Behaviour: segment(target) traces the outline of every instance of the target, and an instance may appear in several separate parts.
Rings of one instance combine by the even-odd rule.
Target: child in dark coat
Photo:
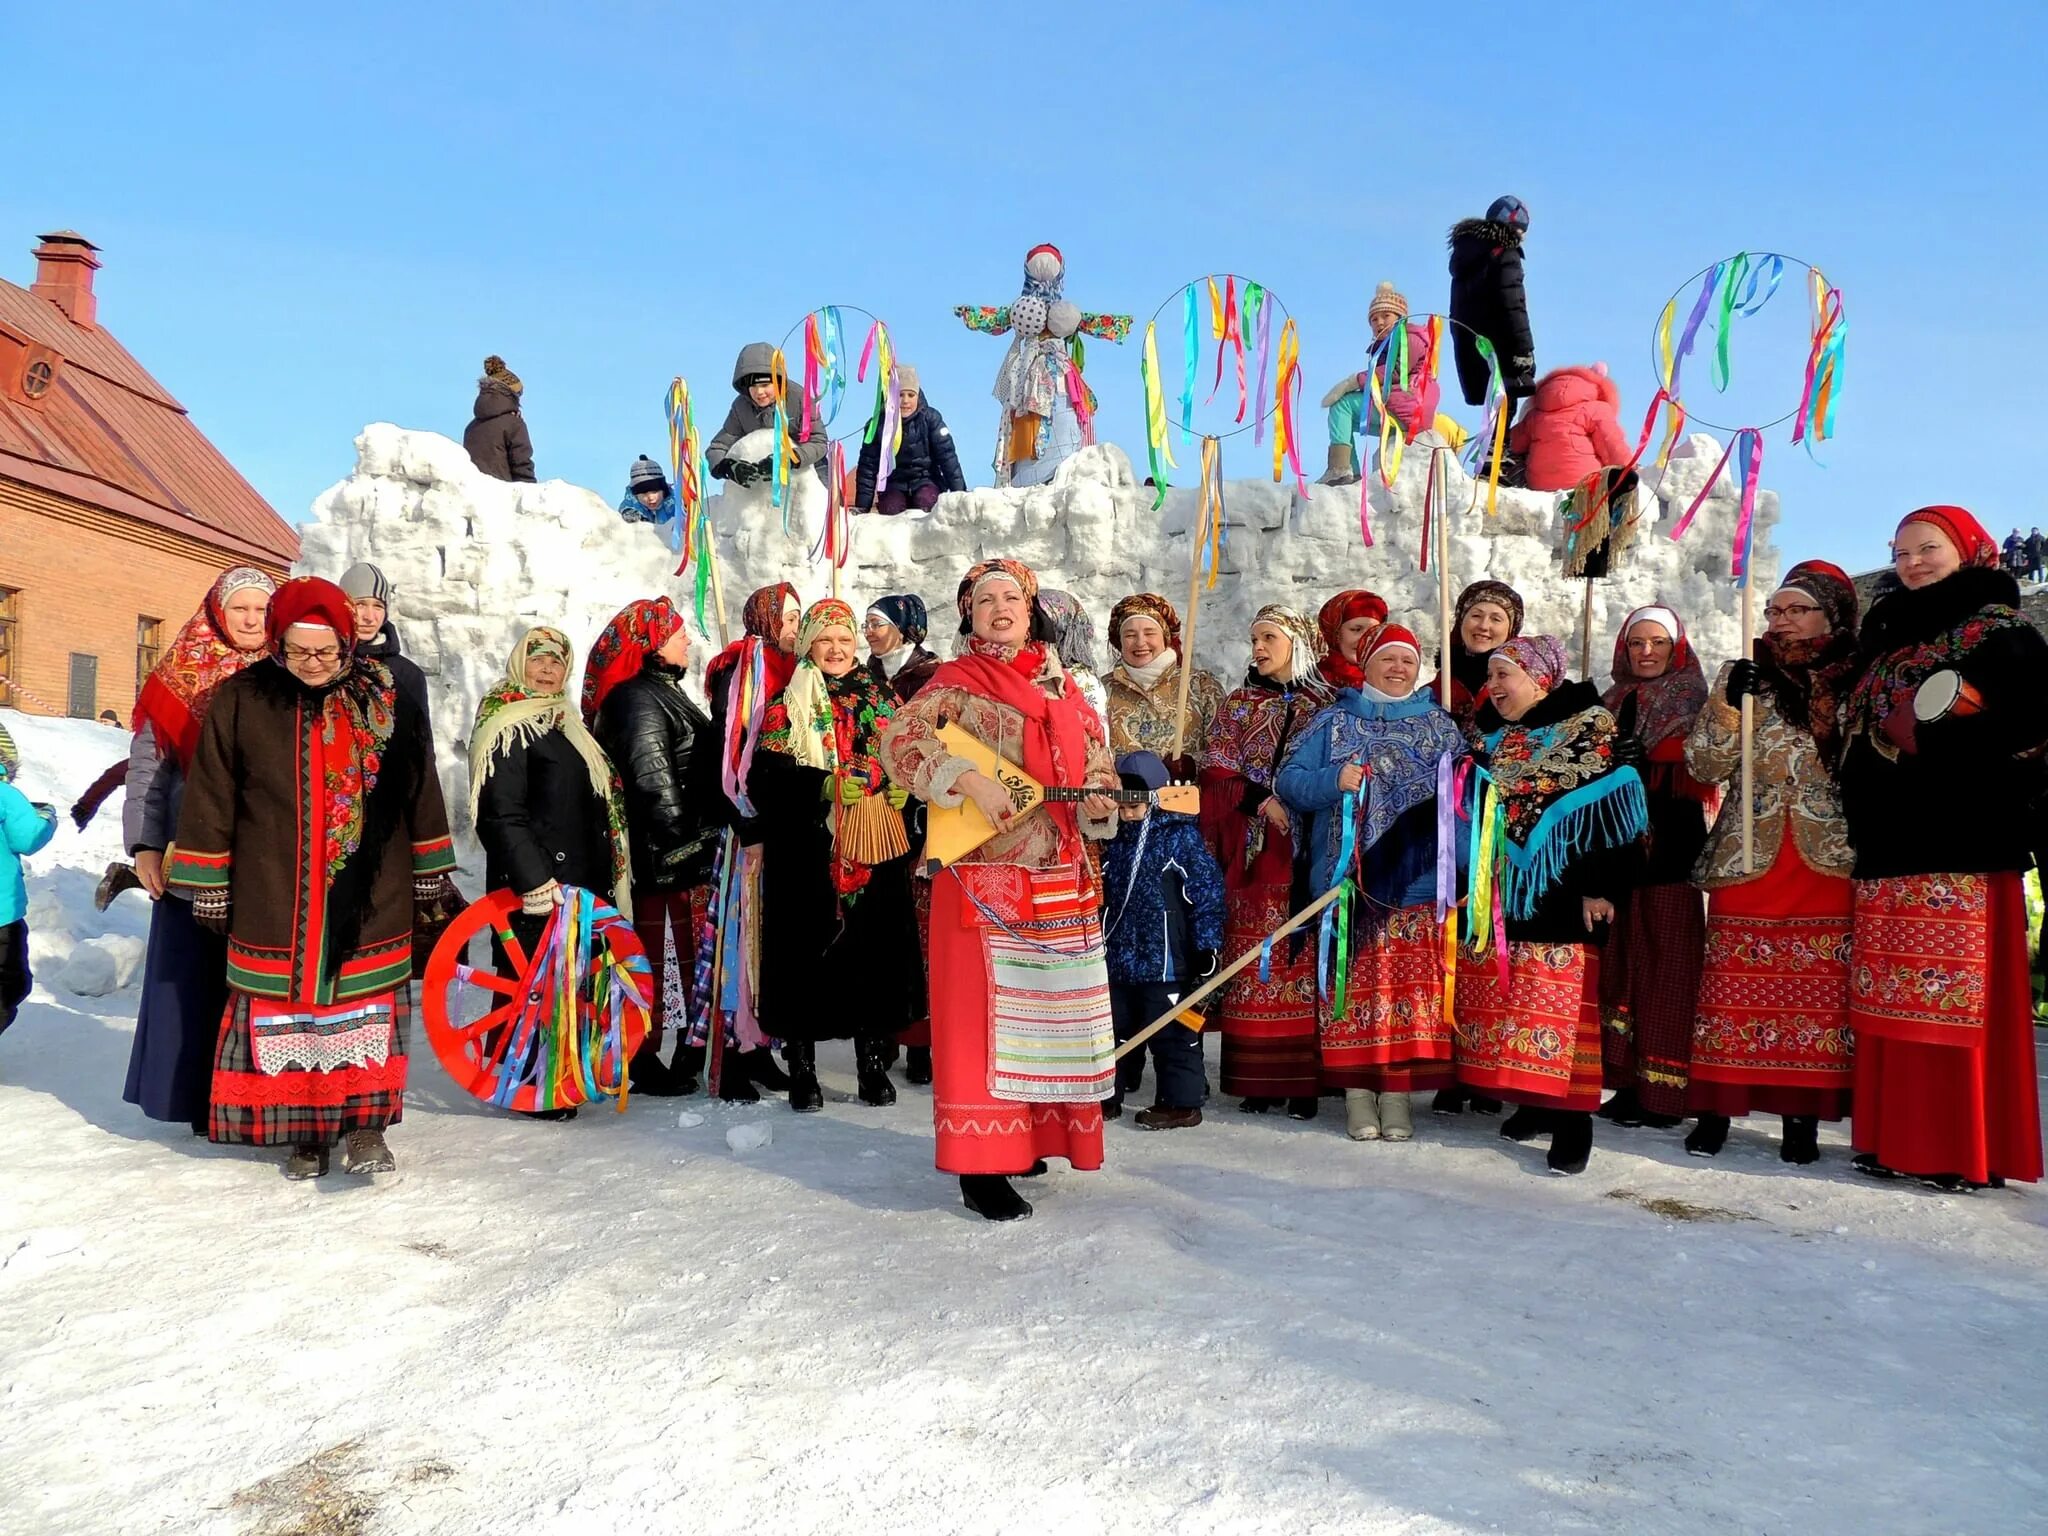
[[[863,447],[858,458],[855,511],[900,514],[913,506],[929,511],[941,493],[966,491],[967,485],[950,431],[940,413],[923,399],[916,370],[900,364],[894,370],[902,429],[887,487],[877,498],[875,487],[880,465],[881,433]]]
[[[1122,823],[1104,855],[1104,926],[1115,1038],[1121,1045],[1178,1002],[1183,995],[1216,971],[1226,915],[1222,875],[1194,817],[1141,804],[1122,808]],[[1176,1021],[1148,1041],[1157,1076],[1155,1105],[1134,1116],[1146,1130],[1199,1126],[1207,1088],[1200,1034]],[[1166,766],[1156,753],[1141,751],[1125,755],[1117,764],[1125,789],[1157,790],[1170,782]],[[1135,1051],[1118,1062],[1116,1091],[1103,1105],[1107,1118],[1121,1116],[1123,1095],[1136,1091],[1142,1081],[1144,1053]]]
[[[1490,371],[1475,338],[1484,337],[1493,349],[1511,404],[1534,394],[1536,386],[1535,354],[1524,289],[1523,243],[1529,228],[1529,213],[1519,199],[1507,195],[1493,201],[1484,218],[1461,220],[1450,232],[1450,319],[1455,322],[1453,340],[1456,367],[1467,404],[1483,405]]]

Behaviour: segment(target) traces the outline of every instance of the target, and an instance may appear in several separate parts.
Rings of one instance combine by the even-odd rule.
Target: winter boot
[[[650,1036],[635,1053],[629,1065],[630,1094],[660,1097],[678,1096],[694,1090],[694,1082],[687,1088],[678,1086],[676,1073],[669,1065],[662,1062],[658,1052],[658,1041]]]
[[[1379,1095],[1364,1089],[1345,1089],[1346,1133],[1350,1140],[1363,1142],[1378,1141],[1382,1135],[1379,1113]]]
[[[1289,1117],[1302,1122],[1316,1119],[1319,1112],[1319,1099],[1315,1094],[1288,1098],[1286,1102]]]
[[[1499,1133],[1503,1138],[1520,1143],[1524,1143],[1553,1130],[1553,1113],[1546,1109],[1520,1105],[1515,1111],[1499,1128]]]
[[[283,1167],[283,1175],[287,1180],[300,1181],[325,1175],[329,1170],[329,1149],[322,1145],[299,1145],[294,1147]]]
[[[765,1046],[741,1053],[739,1057],[750,1080],[758,1087],[771,1092],[786,1092],[790,1085],[790,1079],[775,1059],[774,1052]]]
[[[1621,1127],[1641,1127],[1644,1123],[1644,1112],[1634,1085],[1620,1087],[1597,1111],[1599,1117]]]
[[[909,1084],[920,1086],[930,1085],[933,1080],[931,1051],[929,1047],[908,1047],[906,1051],[905,1078]]]
[[[706,1059],[706,1046],[677,1043],[670,1066],[675,1085],[673,1092],[684,1097],[698,1091]]]
[[[392,1172],[395,1168],[395,1159],[379,1129],[358,1129],[348,1133],[343,1143],[343,1172],[363,1176],[378,1173]]]
[[[1865,1152],[1853,1155],[1850,1161],[1853,1170],[1863,1175],[1882,1180],[1894,1180],[1900,1177],[1899,1172],[1880,1162],[1874,1153]]]
[[[1029,1218],[1034,1208],[1016,1192],[1005,1175],[960,1175],[959,1180],[964,1206],[990,1222],[1003,1222]]]
[[[1102,1101],[1101,1109],[1105,1121],[1113,1121],[1121,1119],[1123,1114],[1123,1106],[1120,1098],[1113,1098]]]
[[[855,1049],[859,1097],[862,1103],[878,1107],[893,1105],[897,1100],[896,1091],[887,1074],[884,1042],[873,1036],[858,1036],[855,1041]]]
[[[1242,1099],[1238,1107],[1240,1112],[1250,1114],[1264,1114],[1284,1101],[1275,1098],[1250,1096]]]
[[[1783,1121],[1783,1139],[1780,1152],[1781,1160],[1789,1164],[1808,1165],[1818,1160],[1818,1116],[1784,1116]]]
[[[818,1112],[823,1108],[822,1090],[816,1075],[814,1042],[790,1042],[784,1047],[785,1060],[789,1070],[790,1083],[788,1098],[792,1110],[799,1113]]]
[[[1728,1116],[1701,1114],[1694,1128],[1687,1136],[1684,1143],[1687,1153],[1698,1157],[1712,1158],[1718,1155],[1724,1147],[1731,1123]]]
[[[1201,1125],[1203,1117],[1200,1108],[1185,1108],[1162,1106],[1156,1106],[1136,1113],[1134,1123],[1143,1130],[1153,1131],[1192,1128]]]
[[[1469,1098],[1469,1106],[1475,1114],[1487,1116],[1498,1116],[1503,1108],[1502,1100],[1474,1094]]]
[[[96,910],[104,912],[114,899],[125,890],[142,888],[142,882],[131,864],[119,861],[108,864],[97,887],[93,899]]]
[[[1464,1113],[1467,1102],[1467,1091],[1462,1084],[1436,1091],[1431,1107],[1433,1114],[1450,1116]]]
[[[1014,1176],[1022,1178],[1033,1178],[1046,1175],[1049,1171],[1048,1166],[1043,1159],[1035,1159],[1032,1165]]]
[[[1378,1102],[1378,1113],[1382,1139],[1389,1142],[1409,1142],[1413,1136],[1411,1095],[1406,1093],[1381,1093]]]
[[[1592,1144],[1592,1114],[1585,1112],[1555,1114],[1551,1146],[1546,1157],[1547,1166],[1554,1174],[1571,1175],[1583,1172],[1587,1165]]]
[[[722,1102],[759,1102],[761,1095],[755,1076],[751,1070],[748,1055],[728,1045],[722,1052],[719,1075],[718,1096]]]
[[[1357,484],[1360,478],[1356,469],[1353,444],[1347,442],[1329,444],[1326,470],[1316,483],[1328,486],[1345,486]]]

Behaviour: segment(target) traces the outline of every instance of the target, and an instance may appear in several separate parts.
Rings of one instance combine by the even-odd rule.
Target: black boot
[[[789,1043],[785,1047],[785,1058],[789,1069],[790,1083],[788,1098],[793,1112],[804,1113],[821,1111],[823,1104],[823,1095],[815,1072],[815,1043],[806,1041]]]
[[[1644,1115],[1636,1089],[1632,1086],[1623,1086],[1597,1111],[1599,1117],[1619,1126],[1628,1127],[1640,1127],[1644,1122]]]
[[[932,1084],[933,1079],[931,1051],[929,1047],[908,1047],[906,1051],[905,1078],[909,1084],[921,1086]]]
[[[1287,1100],[1287,1112],[1290,1118],[1300,1121],[1307,1121],[1315,1119],[1319,1112],[1319,1098],[1314,1095],[1292,1097]]]
[[[694,1082],[688,1088],[678,1086],[675,1071],[659,1058],[657,1041],[649,1039],[637,1050],[630,1062],[630,1094],[657,1097],[679,1096],[694,1090]]]
[[[1863,1175],[1882,1180],[1895,1180],[1900,1176],[1897,1170],[1881,1163],[1874,1153],[1865,1152],[1853,1155],[1850,1161],[1853,1170]]]
[[[1523,1144],[1553,1129],[1553,1114],[1550,1110],[1528,1106],[1519,1106],[1499,1128],[1499,1133],[1503,1138]]]
[[[1251,1114],[1262,1114],[1281,1103],[1279,1099],[1253,1096],[1242,1099],[1238,1107],[1240,1112]]]
[[[893,1105],[897,1100],[896,1091],[887,1074],[884,1042],[875,1036],[858,1036],[855,1040],[855,1049],[859,1097],[862,1103],[878,1107]]]
[[[723,1050],[719,1076],[719,1098],[725,1102],[758,1102],[761,1096],[749,1068],[746,1054],[728,1046]]]
[[[750,1080],[758,1087],[771,1092],[786,1092],[790,1086],[790,1078],[776,1062],[773,1052],[765,1046],[739,1054],[739,1058]]]
[[[1033,1212],[1033,1206],[1017,1194],[1006,1176],[999,1175],[960,1175],[959,1180],[964,1206],[990,1222],[1002,1222],[1028,1218]]]
[[[677,1095],[691,1095],[698,1090],[706,1059],[705,1046],[678,1043],[671,1062],[671,1071],[676,1085],[674,1091]]]
[[[1816,1162],[1819,1156],[1818,1139],[1818,1116],[1784,1116],[1780,1159],[1788,1164],[1807,1165]]]
[[[1554,1126],[1551,1145],[1546,1158],[1547,1167],[1553,1172],[1562,1175],[1574,1175],[1584,1171],[1587,1165],[1593,1140],[1592,1115],[1586,1112],[1554,1114]]]
[[[1724,1147],[1731,1124],[1729,1117],[1702,1113],[1694,1128],[1685,1139],[1684,1145],[1689,1154],[1704,1158],[1716,1157]]]
[[[1475,1094],[1470,1097],[1469,1106],[1474,1113],[1487,1116],[1496,1116],[1501,1112],[1503,1105],[1501,1100]]]
[[[1431,1108],[1433,1114],[1451,1116],[1465,1113],[1468,1095],[1466,1089],[1461,1085],[1447,1088],[1437,1091],[1432,1101]]]

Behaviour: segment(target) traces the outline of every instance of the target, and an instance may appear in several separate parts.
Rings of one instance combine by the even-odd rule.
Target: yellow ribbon
[[[1170,467],[1178,467],[1171,453],[1165,401],[1160,376],[1155,323],[1148,324],[1145,336],[1143,361],[1145,374],[1148,444],[1154,455]]]
[[[1662,385],[1668,391],[1671,387],[1674,365],[1672,334],[1676,313],[1676,297],[1674,296],[1665,306],[1660,319],[1657,335]]]
[[[1214,436],[1204,436],[1202,444],[1201,479],[1195,548],[1198,559],[1206,542],[1209,564],[1207,588],[1212,591],[1217,585],[1220,568],[1224,512],[1220,463],[1220,441]]]
[[[1273,438],[1273,481],[1278,484],[1284,480],[1288,449],[1293,445],[1297,429],[1288,392],[1292,376],[1299,368],[1300,346],[1295,322],[1290,316],[1283,325],[1277,351],[1276,380],[1276,412],[1279,424]]]

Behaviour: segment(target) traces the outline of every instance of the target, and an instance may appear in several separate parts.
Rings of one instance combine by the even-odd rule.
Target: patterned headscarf
[[[1516,590],[1505,583],[1485,577],[1468,585],[1460,594],[1456,602],[1453,629],[1454,635],[1462,636],[1463,623],[1470,609],[1479,602],[1489,602],[1502,607],[1510,616],[1510,637],[1520,634],[1525,618],[1524,600]]]
[[[791,583],[781,582],[757,590],[748,597],[742,609],[742,624],[744,632],[774,643],[779,633],[784,612],[790,602],[801,604],[800,595]]]
[[[965,620],[970,615],[975,589],[988,577],[1006,577],[1018,585],[1027,599],[1036,599],[1039,593],[1038,579],[1034,571],[1022,562],[1006,558],[984,560],[971,567],[962,581],[957,599],[960,616]]]
[[[1553,690],[1568,679],[1569,660],[1566,648],[1560,639],[1548,635],[1521,635],[1509,640],[1494,652],[1495,657],[1508,660],[1522,670],[1546,692]]]
[[[586,726],[593,724],[606,697],[617,685],[641,673],[649,658],[686,626],[682,617],[666,595],[655,599],[635,599],[618,612],[607,624],[591,647],[581,690],[581,713]]]
[[[1360,618],[1369,618],[1376,624],[1385,623],[1389,612],[1387,603],[1375,593],[1361,589],[1348,589],[1328,600],[1319,611],[1317,625],[1325,643],[1326,654],[1318,661],[1318,669],[1326,681],[1337,691],[1357,687],[1362,680],[1362,672],[1357,662],[1344,654],[1340,633],[1345,623]]]
[[[1126,620],[1133,617],[1148,617],[1158,623],[1164,633],[1166,647],[1178,653],[1181,645],[1181,627],[1178,613],[1166,598],[1154,593],[1142,592],[1129,595],[1119,600],[1112,609],[1109,624],[1112,647],[1122,656],[1122,630]]]
[[[277,585],[266,573],[243,565],[224,572],[208,592],[198,611],[187,621],[151,671],[138,696],[131,724],[138,731],[148,724],[159,755],[174,758],[181,767],[188,766],[207,712],[218,686],[264,655],[264,644],[245,652],[228,641],[224,604],[233,593],[252,588],[274,594]]]
[[[1281,604],[1267,604],[1255,614],[1251,624],[1267,623],[1285,633],[1292,643],[1292,652],[1288,665],[1281,676],[1273,681],[1292,684],[1316,673],[1318,663],[1326,653],[1319,627],[1296,610]]]
[[[1809,731],[1830,771],[1839,764],[1841,748],[1841,711],[1859,670],[1857,635],[1858,603],[1853,582],[1840,568],[1824,561],[1806,561],[1794,566],[1780,582],[1778,592],[1794,591],[1818,604],[1830,624],[1829,633],[1810,639],[1780,639],[1767,634],[1757,637],[1755,658],[1763,692],[1770,697],[1788,722]]]
[[[926,606],[921,598],[911,593],[881,597],[870,606],[870,611],[879,615],[896,628],[907,643],[914,645],[922,641],[928,633],[928,616]]]
[[[1038,594],[1039,607],[1046,614],[1053,631],[1053,647],[1063,666],[1070,671],[1078,667],[1093,672],[1097,666],[1096,639],[1092,618],[1083,604],[1069,592],[1047,588]]]
[[[1948,505],[1933,505],[1916,510],[1902,519],[1893,537],[1911,523],[1927,524],[1940,530],[1958,552],[1963,566],[1995,567],[1998,563],[1998,546],[1975,517],[1964,508]]]
[[[617,774],[566,698],[566,680],[573,663],[573,645],[559,629],[543,626],[529,630],[511,652],[504,676],[479,702],[469,750],[470,781],[469,810],[472,825],[476,823],[483,789],[497,759],[509,753],[514,744],[535,742],[552,731],[559,731],[583,760],[593,792],[605,806],[613,878],[612,903],[622,913],[631,917],[630,854],[626,832],[623,789]],[[535,655],[555,655],[564,665],[564,687],[548,694],[537,693],[526,680],[526,662]]]
[[[1618,718],[1625,702],[1632,697],[1637,701],[1633,735],[1647,747],[1654,747],[1672,735],[1689,733],[1710,693],[1699,661],[1689,645],[1682,620],[1666,606],[1648,605],[1628,614],[1617,636],[1611,672],[1612,685],[1606,692],[1602,701]],[[1627,643],[1632,629],[1644,622],[1656,623],[1671,635],[1672,647],[1668,669],[1653,679],[1637,679],[1633,674]]]

